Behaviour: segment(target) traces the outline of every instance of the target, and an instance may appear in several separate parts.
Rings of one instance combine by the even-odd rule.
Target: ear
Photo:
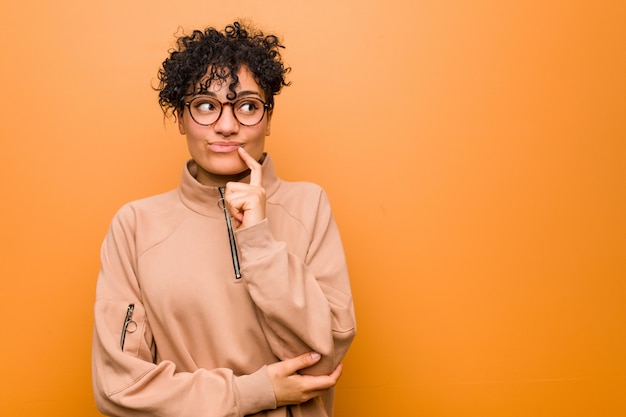
[[[183,135],[187,134],[186,133],[184,125],[183,117],[184,113],[184,107],[182,111],[180,109],[176,110],[176,117],[180,134]]]
[[[265,136],[269,136],[271,132],[271,120],[273,112],[273,109],[269,109],[271,110],[268,110],[267,115],[266,129]]]

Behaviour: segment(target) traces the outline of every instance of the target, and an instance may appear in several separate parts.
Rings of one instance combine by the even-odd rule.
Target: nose
[[[237,133],[239,129],[240,125],[239,121],[235,118],[233,109],[229,102],[222,105],[222,111],[220,116],[214,125],[215,132],[224,136],[228,136]]]

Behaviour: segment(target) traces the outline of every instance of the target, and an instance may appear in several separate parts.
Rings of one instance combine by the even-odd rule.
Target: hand
[[[266,195],[265,190],[262,186],[262,166],[247,153],[243,147],[239,147],[238,152],[240,157],[246,164],[250,170],[250,183],[230,182],[226,184],[226,188],[225,199],[236,228],[245,228],[259,223],[265,219],[265,215]]]
[[[320,395],[326,390],[336,385],[342,371],[342,366],[340,363],[335,370],[329,375],[314,376],[297,374],[297,371],[312,366],[320,360],[319,354],[313,353],[307,353],[297,357],[268,365],[268,370],[276,398],[277,406],[282,406],[292,404],[300,404]]]

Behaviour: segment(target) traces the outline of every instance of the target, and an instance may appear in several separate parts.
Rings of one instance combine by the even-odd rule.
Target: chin
[[[241,173],[247,170],[249,168],[242,161],[232,162],[225,162],[223,163],[216,163],[208,165],[209,172],[216,175],[229,176],[236,175]]]

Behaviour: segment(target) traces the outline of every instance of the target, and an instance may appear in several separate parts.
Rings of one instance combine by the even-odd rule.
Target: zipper
[[[218,206],[223,209],[225,217],[227,228],[234,271],[235,277],[236,279],[240,279],[242,277],[241,273],[240,268],[236,243],[233,230],[230,216],[228,212],[224,198],[225,187],[218,187],[221,198],[218,202]]]
[[[132,320],[132,316],[134,311],[134,304],[132,303],[128,305],[126,315],[123,324],[121,335],[120,346],[123,352],[125,341],[127,331],[128,332],[133,333],[136,331],[137,327],[136,323]],[[133,326],[129,329],[129,326],[132,322]]]

